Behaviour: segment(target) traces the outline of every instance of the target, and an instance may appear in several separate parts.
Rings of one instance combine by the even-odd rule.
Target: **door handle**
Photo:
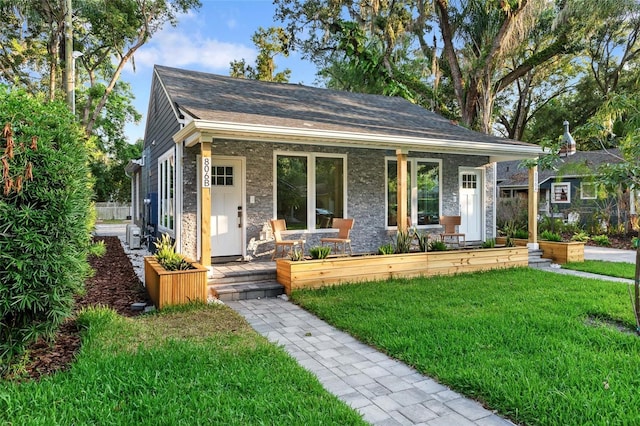
[[[237,213],[237,219],[238,227],[241,228],[242,226],[242,206],[238,206]]]

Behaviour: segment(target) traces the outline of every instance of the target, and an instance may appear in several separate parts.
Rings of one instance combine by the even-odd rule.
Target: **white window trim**
[[[326,233],[336,232],[331,229],[316,229],[315,224],[315,220],[310,220],[310,218],[315,218],[316,190],[316,158],[339,158],[343,160],[343,217],[348,218],[348,178],[347,155],[343,154],[311,152],[282,151],[278,150],[273,152],[273,217],[277,219],[277,160],[278,156],[303,157],[307,159],[307,211],[308,229],[301,231],[294,231],[297,233],[303,232]]]
[[[598,185],[594,182],[580,182],[580,198],[584,200],[597,199]],[[586,185],[590,185],[594,188],[592,192],[596,195],[592,196],[585,196],[584,193],[585,195],[584,186]]]
[[[442,159],[410,157],[411,158],[407,158],[407,163],[412,163],[410,182],[417,182],[417,163],[437,163],[439,168],[439,195],[438,193],[439,201],[438,207],[440,215],[442,212],[442,202],[443,178]],[[389,178],[388,173],[388,165],[389,161],[395,161],[397,164],[397,157],[393,156],[387,156],[384,163],[385,171],[385,185],[384,189],[385,197],[385,206],[384,215],[385,229],[390,230],[396,230],[398,226],[388,226],[387,215],[389,205],[388,192],[388,187],[387,187]],[[417,186],[411,188],[411,210],[408,212],[411,218],[411,223],[414,224],[417,222]],[[440,228],[440,224],[432,224],[428,225],[414,225],[418,229]]]
[[[551,196],[550,200],[552,204],[570,204],[571,202],[571,186],[570,182],[557,182],[551,184]],[[559,201],[555,200],[555,187],[557,186],[566,186],[567,190],[567,200],[565,201]]]
[[[177,171],[175,153],[173,147],[158,158],[158,202],[158,215],[157,220],[159,232],[168,234],[173,238],[175,238],[175,228],[177,219],[176,214],[176,194],[177,190],[176,183],[176,169]],[[164,191],[168,191],[168,187],[163,190],[162,181],[163,173],[161,169],[161,165],[172,157],[173,157],[173,177],[172,175],[174,192],[173,203],[173,222],[174,228],[169,228],[162,225],[163,209],[163,199]]]

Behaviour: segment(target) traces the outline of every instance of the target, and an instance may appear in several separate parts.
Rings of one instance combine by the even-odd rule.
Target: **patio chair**
[[[302,250],[302,254],[304,255],[304,247],[305,241],[304,239],[286,240],[282,238],[281,232],[286,230],[286,221],[283,219],[274,219],[270,221],[275,241],[275,246],[274,251],[272,256],[272,260],[274,260],[278,252],[278,248],[281,247],[282,257],[283,257],[287,254],[286,248],[288,247],[290,252],[295,246],[300,246]]]
[[[440,223],[444,228],[444,232],[440,234],[441,241],[446,243],[446,239],[454,239],[456,240],[451,242],[459,245],[457,246],[465,246],[466,242],[464,233],[457,232],[456,227],[461,224],[461,216],[440,216]]]
[[[338,229],[338,237],[333,237],[321,238],[321,245],[325,246],[324,243],[332,243],[334,246],[334,252],[338,253],[338,247],[341,243],[342,247],[340,253],[346,254],[347,244],[349,249],[349,254],[353,254],[351,245],[350,232],[353,226],[354,220],[353,218],[346,219],[342,218],[334,218],[332,222],[332,227]]]

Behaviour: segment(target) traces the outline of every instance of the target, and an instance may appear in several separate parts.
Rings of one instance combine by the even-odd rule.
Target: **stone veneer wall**
[[[193,259],[198,259],[197,247],[198,227],[197,207],[198,205],[198,187],[197,156],[200,151],[200,146],[183,149],[182,167],[183,173],[183,209],[181,226],[181,252],[185,255]]]
[[[274,151],[303,152],[347,154],[347,216],[356,218],[351,235],[354,252],[373,252],[381,245],[389,242],[396,230],[386,230],[385,195],[385,157],[395,157],[395,151],[288,144],[221,140],[213,140],[212,155],[237,156],[246,158],[246,239],[247,255],[252,258],[270,256],[274,246],[271,238],[263,238],[270,235],[269,221],[273,216]],[[484,197],[489,207],[485,210],[487,237],[493,237],[493,210],[490,203],[493,199],[494,166],[487,164],[489,158],[485,157],[410,152],[409,158],[442,159],[442,215],[454,215],[459,213],[458,183],[458,166],[486,168]],[[195,258],[197,247],[197,191],[196,156],[199,152],[199,147],[185,148],[183,159],[183,177],[184,187],[182,226],[182,252]],[[307,249],[319,244],[320,237],[331,235],[321,231],[305,235]],[[435,226],[428,231],[439,234],[441,227]],[[251,195],[255,197],[255,203],[249,204]]]

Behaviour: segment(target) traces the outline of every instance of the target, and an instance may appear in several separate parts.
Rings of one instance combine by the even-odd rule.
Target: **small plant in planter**
[[[312,247],[309,251],[312,258],[313,259],[323,259],[327,258],[331,251],[331,248],[328,246],[315,246],[317,247]]]
[[[527,230],[519,229],[517,229],[514,234],[514,238],[519,239],[527,239],[529,238],[529,234]]]
[[[562,238],[560,234],[551,231],[545,230],[547,231],[543,231],[540,235],[540,238],[543,240],[557,242],[561,242]]]
[[[184,257],[180,254],[175,252],[175,245],[168,234],[163,234],[161,239],[154,243],[157,249],[155,256],[158,262],[168,271],[186,270],[193,269],[192,265],[184,259]]]
[[[439,240],[435,240],[430,242],[428,247],[429,251],[445,251],[448,249],[446,244],[442,241]]]
[[[382,255],[388,255],[393,254],[395,253],[395,249],[392,243],[388,243],[383,245],[378,248],[378,253]]]
[[[157,251],[154,256],[145,256],[144,260],[145,270],[145,286],[154,305],[160,310],[169,305],[178,305],[198,301],[205,302],[207,298],[207,268],[198,263],[191,260],[176,252],[170,237],[165,234],[155,244]]]
[[[295,261],[300,261],[304,260],[304,255],[302,251],[296,248],[294,248],[289,252],[289,256],[290,260]]]
[[[494,248],[495,246],[495,239],[491,238],[483,242],[481,246],[483,248]]]
[[[429,244],[429,237],[430,237],[429,233],[425,232],[423,233],[416,233],[418,241],[419,249],[421,252],[425,252],[428,250]]]
[[[410,251],[411,245],[415,231],[409,230],[401,231],[403,230],[398,230],[396,236],[395,253],[401,254],[402,253],[409,253]]]

